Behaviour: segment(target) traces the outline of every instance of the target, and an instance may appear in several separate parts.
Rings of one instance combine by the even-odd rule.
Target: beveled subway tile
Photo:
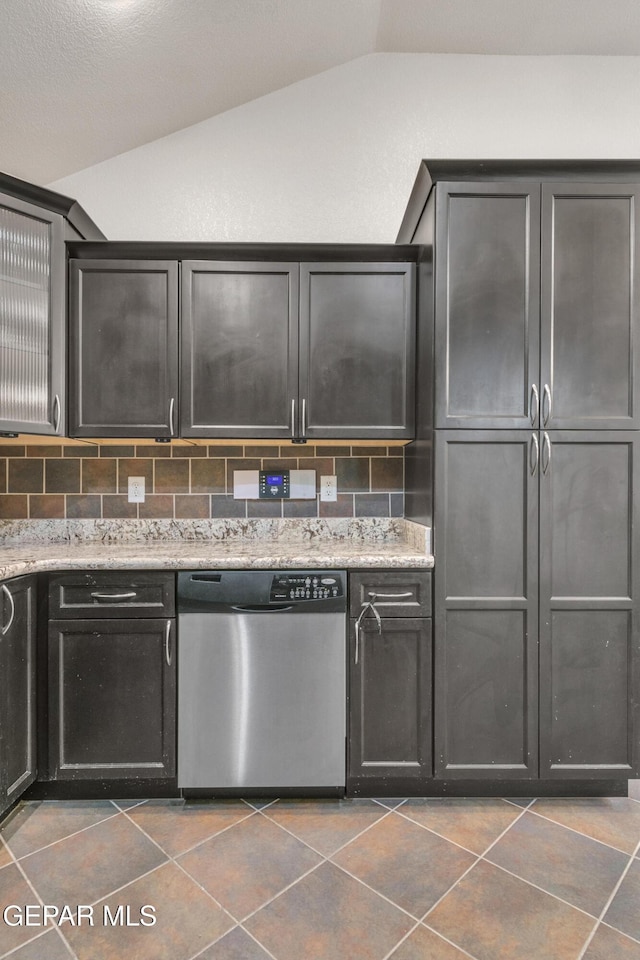
[[[24,945],[10,955],[10,960],[76,960],[59,935],[56,930],[51,930]],[[69,928],[66,923],[64,929]]]
[[[640,860],[634,859],[603,919],[609,925],[640,941]]]
[[[63,457],[77,458],[94,457],[99,457],[99,445],[86,443],[82,443],[74,445],[63,446]]]
[[[433,931],[420,924],[400,945],[390,956],[388,960],[469,960],[469,954],[460,950],[443,939]]]
[[[199,518],[209,518],[210,514],[210,497],[205,494],[176,494],[175,499],[175,517],[180,519]]]
[[[105,898],[94,906],[95,917],[105,917],[105,905],[114,916],[120,905],[128,905],[131,917],[138,920],[143,916],[141,910],[143,906],[154,907],[155,925],[113,926],[96,923],[94,927],[78,927],[65,932],[71,946],[79,960],[190,960],[233,926],[233,921],[198,885],[173,863],[170,862],[133,881],[113,895]]]
[[[244,446],[244,456],[248,458],[272,459],[280,456],[278,444],[270,445],[249,445]]]
[[[21,861],[22,867],[44,902],[50,904],[74,904],[93,903],[166,861],[166,855],[131,823],[123,813],[117,815],[25,857]]]
[[[31,494],[29,497],[29,514],[30,518],[64,518],[65,514],[65,499],[63,494]]]
[[[45,488],[47,493],[80,493],[80,459],[73,459],[49,460],[45,461]]]
[[[82,519],[96,519],[101,517],[101,495],[90,495],[67,494],[66,499],[66,512],[67,518]]]
[[[264,816],[256,815],[248,818],[224,832],[206,841],[178,859],[180,865],[237,919],[245,917],[265,903],[321,861],[320,857],[301,842],[281,829]]]
[[[0,494],[0,518],[5,519],[24,519],[28,518],[28,499],[27,495],[17,494]]]
[[[222,458],[231,457],[236,458],[244,456],[244,447],[241,445],[237,445],[220,443],[218,444],[208,445],[207,450],[208,457],[213,458]]]
[[[576,960],[594,925],[593,918],[481,859],[424,918],[424,923],[480,960]]]
[[[327,857],[386,815],[388,810],[368,799],[360,800],[336,800],[332,799],[306,800],[287,800],[281,799],[266,808],[263,814]]]
[[[23,802],[11,812],[0,828],[0,834],[17,859],[21,858],[57,841],[83,830],[117,814],[117,811],[108,800],[82,801],[33,801]]]
[[[3,922],[1,918],[5,907],[12,905],[21,906],[37,903],[37,899],[16,865],[11,864],[0,870],[0,914],[0,944],[1,956],[18,947],[34,937],[39,931],[37,927],[15,926]]]
[[[640,841],[640,805],[631,799],[623,797],[605,798],[537,799],[531,808],[534,813],[538,814],[616,848],[631,855]]]
[[[250,816],[256,816],[255,811],[241,800],[213,800],[209,802],[192,804],[169,800],[151,800],[127,810],[127,815],[173,858]]]
[[[457,846],[393,812],[350,843],[331,858],[334,862],[387,898],[417,918],[422,917],[475,862],[476,857]]]
[[[486,855],[487,859],[524,879],[595,916],[600,915],[628,863],[627,855],[581,834],[576,833],[560,825],[526,812]]]
[[[436,799],[422,799],[410,798],[402,806],[400,813],[427,828],[477,854],[483,853],[492,842],[517,819],[521,812],[518,808],[499,799],[460,799],[456,798]]]
[[[155,460],[155,480],[154,493],[189,493],[189,459],[177,460]],[[153,461],[135,461],[139,463],[151,464]]]
[[[131,455],[137,458],[171,458],[171,444],[159,443],[149,443],[147,444],[140,444],[136,445],[134,454]]]
[[[208,458],[203,460],[195,460],[191,465],[191,493],[226,493],[226,471],[224,459],[212,459]]]
[[[0,457],[7,458],[11,457],[18,458],[25,456],[26,449],[24,445],[0,444]]]
[[[236,927],[198,956],[197,960],[272,960],[271,956],[250,936],[240,927]]]
[[[244,925],[278,960],[310,960],[314,958],[325,960],[384,958],[413,925],[412,918],[329,862],[324,863],[292,886],[246,921]]]
[[[205,446],[192,444],[185,445],[181,444],[174,444],[171,446],[172,452],[172,457],[177,459],[196,458],[205,458],[207,455],[207,450]]]
[[[99,446],[100,458],[112,459],[125,458],[134,458],[136,455],[136,449],[134,445],[128,445],[122,444],[112,445],[103,444]]]
[[[122,494],[104,494],[102,497],[102,518],[137,518],[138,514],[138,504],[129,502],[127,496]]]
[[[82,462],[81,477],[82,493],[116,493],[118,488],[117,483],[117,461],[113,459],[87,459]]]
[[[42,458],[30,459],[15,459],[11,458],[8,462],[8,492],[13,493],[42,493],[44,489],[44,462]]]
[[[44,444],[42,445],[27,446],[26,451],[26,456],[29,457],[54,458],[58,458],[62,457],[62,446],[58,445],[50,445]]]
[[[582,960],[640,960],[640,942],[628,938],[621,933],[601,923],[598,927],[584,955]]]

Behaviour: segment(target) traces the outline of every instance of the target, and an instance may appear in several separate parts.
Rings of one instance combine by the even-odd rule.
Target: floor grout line
[[[16,860],[25,860],[30,857],[43,851],[51,848],[73,837],[77,836],[122,814],[124,811],[117,809],[113,813],[109,814],[102,819],[97,821],[56,840],[46,844],[28,853],[16,858]],[[9,843],[2,837],[5,846],[12,852]],[[52,803],[64,803],[67,801],[42,801]]]
[[[620,888],[632,865],[637,855],[640,851],[640,842],[638,842],[635,849],[630,857],[628,862],[605,905],[599,916],[597,918],[594,926],[577,959],[581,960],[593,939],[607,912]],[[606,925],[612,929],[616,930],[623,935],[626,936],[625,932],[609,924]]]
[[[545,820],[559,826],[563,827],[572,832],[601,844],[626,856],[629,855],[628,851],[601,840],[587,833],[553,819],[549,816],[538,812],[532,807],[527,809],[541,819]],[[549,798],[541,798],[544,799],[551,799]],[[616,799],[620,798],[612,798]]]

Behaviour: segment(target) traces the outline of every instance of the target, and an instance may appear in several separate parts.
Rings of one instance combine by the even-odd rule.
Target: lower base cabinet
[[[175,699],[176,693],[175,620],[51,620],[49,627],[49,745],[53,779],[102,779],[167,778],[175,775]]]
[[[0,588],[0,814],[15,802],[36,778],[36,695],[35,678],[36,642],[36,580],[32,575],[13,579],[2,584]]]
[[[349,679],[349,731],[347,792],[353,795],[371,795],[371,790],[407,786],[432,777],[432,693],[431,618],[420,614],[430,613],[431,582],[429,572],[401,572],[353,574],[350,578]]]

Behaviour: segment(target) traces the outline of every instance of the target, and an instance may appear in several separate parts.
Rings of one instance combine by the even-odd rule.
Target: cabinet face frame
[[[65,270],[64,221],[62,216],[37,205],[0,193],[0,206],[49,225],[49,293],[48,334],[48,374],[49,378],[48,417],[40,421],[25,421],[3,417],[0,409],[0,430],[4,433],[14,433],[66,436],[66,353],[66,293]]]
[[[178,436],[179,412],[178,383],[178,264],[174,261],[146,260],[105,260],[71,260],[69,266],[69,347],[70,365],[69,388],[69,435],[73,437],[130,437],[169,438]],[[83,391],[92,389],[83,365],[83,344],[85,336],[90,336],[84,328],[83,280],[91,273],[151,274],[164,275],[166,284],[166,314],[161,319],[165,329],[166,354],[158,357],[158,375],[163,367],[166,391],[155,423],[136,424],[131,422],[109,423],[103,420],[95,423],[89,422],[83,414]],[[127,397],[122,396],[122,404],[128,404]],[[89,371],[89,377],[98,375]],[[125,366],[127,357],[122,359]]]

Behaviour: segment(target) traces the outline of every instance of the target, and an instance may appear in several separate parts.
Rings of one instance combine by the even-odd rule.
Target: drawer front
[[[90,573],[52,575],[49,579],[49,618],[85,619],[90,618],[156,618],[173,617],[175,613],[175,574],[161,572],[111,571],[97,571]]]
[[[349,577],[350,603],[350,617],[358,617],[364,604],[373,601],[381,617],[400,617],[407,618],[431,616],[432,605],[431,600],[432,589],[431,572],[422,570],[413,571],[403,570],[395,571],[371,571],[352,573]]]

